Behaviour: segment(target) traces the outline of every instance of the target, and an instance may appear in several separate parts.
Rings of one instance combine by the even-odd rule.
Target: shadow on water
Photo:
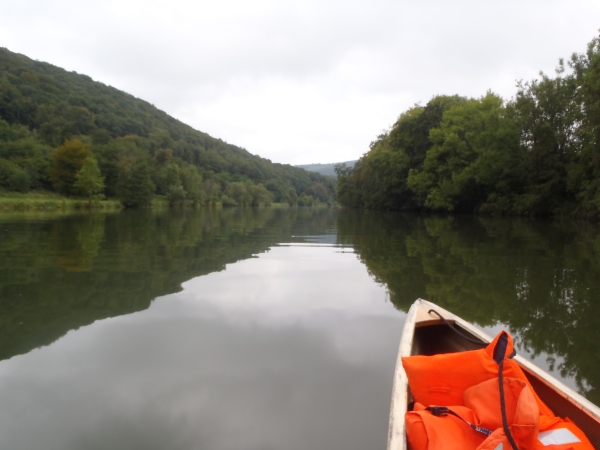
[[[406,311],[417,297],[428,299],[472,322],[484,327],[503,324],[512,331],[521,347],[531,355],[547,354],[549,368],[558,370],[562,377],[573,377],[582,393],[594,403],[600,404],[600,354],[597,350],[600,334],[600,235],[596,226],[581,224],[458,216],[424,216],[341,211],[338,221],[338,240],[353,245],[357,254],[377,281],[388,286],[391,300],[398,309]]]

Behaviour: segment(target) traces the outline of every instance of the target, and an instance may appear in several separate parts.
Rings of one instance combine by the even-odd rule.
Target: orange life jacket
[[[515,361],[505,357],[514,353],[512,337],[505,332],[501,332],[485,349],[430,356],[412,356],[401,359],[407,375],[412,395],[419,406],[406,414],[407,438],[412,450],[454,449],[493,450],[501,449],[508,450],[512,448],[504,431],[500,409],[500,397],[498,377],[499,365],[494,358],[494,352],[501,338],[506,347],[503,354],[504,398],[507,421],[512,437],[520,450],[544,449],[549,450],[589,450],[594,449],[582,431],[569,421],[556,417],[535,393],[521,369]],[[457,415],[447,414],[436,417],[422,405],[445,405]],[[477,426],[488,430],[489,436],[477,431]]]
[[[501,443],[510,450],[509,443],[503,429],[502,419],[499,413],[500,398],[497,380],[491,379],[465,390],[464,402],[467,406],[451,406],[445,409],[451,412],[439,415],[435,408],[426,409],[421,404],[417,404],[414,410],[406,415],[407,436],[412,450],[426,450],[455,448],[460,449],[494,449]],[[539,426],[539,410],[532,391],[526,383],[518,379],[506,378],[503,380],[506,411],[511,433],[515,442],[520,450],[535,450]]]
[[[402,363],[408,378],[410,387],[414,400],[425,405],[464,405],[463,394],[468,388],[490,379],[498,379],[498,364],[494,359],[494,350],[502,335],[506,335],[508,340],[505,355],[508,356],[514,353],[513,339],[507,332],[501,332],[496,337],[487,347],[479,350],[424,356],[419,355],[402,358]],[[503,371],[504,377],[520,379],[529,384],[527,379],[518,364],[510,358],[505,358]],[[534,393],[541,415],[553,418],[554,414]]]
[[[407,413],[405,417],[407,441],[411,450],[435,450],[439,449],[450,450],[456,450],[475,449],[484,441],[486,436],[472,429],[464,420],[473,423],[477,420],[472,411],[463,406],[450,406],[449,408],[462,418],[462,420],[454,415],[435,416],[419,403],[415,403],[414,410]]]
[[[507,421],[512,436],[519,450],[535,450],[538,436],[540,421],[540,412],[532,390],[524,381],[513,378],[504,378],[504,399]],[[505,449],[510,450],[511,446],[503,428],[502,417],[500,411],[500,398],[499,385],[497,379],[490,379],[466,390],[463,397],[466,405],[474,412],[480,425],[494,431],[482,444],[478,449],[494,450],[502,442]]]
[[[564,420],[558,418],[557,423],[548,429],[540,431],[533,443],[534,447],[525,447],[519,441],[515,435],[515,430],[511,426],[511,431],[519,450],[531,449],[540,450],[591,450],[595,448],[589,441],[581,429],[569,420]],[[480,446],[475,448],[475,450],[511,450],[512,448],[506,436],[502,430],[498,429],[483,442]],[[470,447],[462,447],[467,450]]]

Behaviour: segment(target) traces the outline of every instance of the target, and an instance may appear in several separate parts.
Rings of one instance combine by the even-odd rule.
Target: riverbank
[[[14,192],[0,192],[0,212],[23,211],[51,211],[84,210],[90,208],[90,203],[87,199],[81,198],[68,198],[55,193],[39,191],[22,194]],[[109,200],[92,200],[91,205],[91,209],[98,210],[119,210],[123,208],[122,204],[117,200],[111,199]]]
[[[6,191],[0,191],[0,212],[46,211],[62,211],[85,210],[90,209],[90,203],[88,199],[84,198],[69,198],[53,192],[43,191],[34,191],[26,193],[22,193]],[[170,205],[166,196],[157,195],[152,200],[149,207],[154,210],[175,209],[194,209],[203,207],[194,202],[187,200],[179,202],[175,205]],[[117,211],[124,208],[118,199],[109,199],[107,200],[92,200],[91,205],[91,210]],[[287,203],[274,203],[267,205],[260,205],[263,207],[281,209],[293,208]],[[317,205],[312,206],[316,208],[326,208],[330,206],[325,203],[321,203]],[[220,202],[212,207],[223,208],[224,206]]]

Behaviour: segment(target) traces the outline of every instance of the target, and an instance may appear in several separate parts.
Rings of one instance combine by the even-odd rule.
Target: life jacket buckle
[[[439,417],[445,415],[447,415],[450,411],[447,407],[441,406],[429,406],[431,407],[427,408],[431,412],[433,416]]]

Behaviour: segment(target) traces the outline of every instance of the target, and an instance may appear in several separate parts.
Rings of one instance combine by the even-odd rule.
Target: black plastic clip
[[[445,415],[447,415],[450,411],[447,407],[441,406],[431,406],[427,408],[432,414],[433,415],[437,417]]]

